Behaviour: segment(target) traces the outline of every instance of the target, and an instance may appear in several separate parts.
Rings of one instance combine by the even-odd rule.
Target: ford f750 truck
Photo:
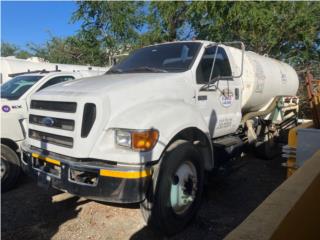
[[[167,234],[173,234],[183,228],[194,216],[200,203],[204,181],[205,172],[211,170],[225,159],[236,156],[244,145],[250,144],[268,154],[272,145],[265,145],[277,135],[278,127],[290,113],[281,114],[283,121],[274,115],[283,97],[289,98],[295,96],[298,86],[298,78],[296,72],[288,65],[279,61],[244,50],[243,44],[238,48],[225,44],[203,41],[183,41],[153,45],[135,51],[120,63],[112,67],[105,75],[62,83],[34,94],[31,99],[28,124],[27,139],[23,145],[23,162],[26,170],[38,178],[39,183],[90,199],[115,203],[140,203],[143,215],[148,224]]]

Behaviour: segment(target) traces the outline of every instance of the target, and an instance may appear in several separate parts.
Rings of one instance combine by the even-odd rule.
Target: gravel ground
[[[63,239],[71,240],[76,239],[87,239],[91,240],[102,239],[165,239],[154,233],[145,225],[137,205],[123,206],[113,206],[80,198],[53,190],[46,190],[39,188],[33,180],[23,179],[19,187],[9,192],[2,194],[1,205],[1,238],[5,240],[22,239],[26,240]],[[214,240],[221,239],[244,220],[274,189],[284,181],[286,172],[285,168],[281,167],[282,158],[277,158],[271,161],[267,161],[247,156],[241,159],[234,161],[214,174],[210,174],[208,182],[205,188],[203,203],[198,215],[190,225],[181,233],[169,239],[207,239]]]

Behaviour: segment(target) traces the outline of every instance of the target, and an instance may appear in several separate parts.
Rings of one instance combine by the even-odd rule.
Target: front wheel
[[[153,185],[148,193],[145,201],[141,205],[141,209],[145,220],[151,227],[164,233],[167,235],[172,235],[182,230],[193,218],[200,205],[203,186],[204,173],[203,160],[201,155],[197,148],[192,143],[184,141],[176,141],[166,152],[163,158],[159,169],[156,169],[153,176]]]
[[[4,192],[9,190],[13,188],[15,185],[18,179],[21,172],[20,163],[20,161],[18,155],[9,147],[3,144],[1,144],[1,191]]]

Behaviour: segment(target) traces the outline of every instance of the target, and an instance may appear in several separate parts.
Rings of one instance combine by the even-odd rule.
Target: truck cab
[[[22,161],[25,169],[43,185],[52,187],[94,200],[121,203],[140,203],[142,213],[147,223],[169,235],[181,230],[194,216],[201,200],[205,172],[213,169],[219,159],[215,157],[214,149],[217,144],[222,145],[232,151],[245,143],[248,132],[254,136],[255,124],[246,124],[243,119],[251,120],[269,114],[274,98],[281,95],[294,95],[297,89],[296,74],[290,67],[277,61],[249,52],[245,52],[241,43],[241,49],[206,41],[183,41],[153,45],[135,51],[124,60],[110,69],[105,75],[60,84],[34,94],[31,98],[28,124],[27,137],[22,146],[24,152]],[[272,76],[265,67],[274,67]],[[268,80],[273,79],[275,85],[269,86]]]
[[[85,72],[64,72],[56,71],[50,72],[43,70],[30,73],[24,73],[14,74],[14,77],[10,80],[1,85],[1,174],[2,192],[11,189],[15,184],[20,174],[20,144],[25,139],[26,131],[26,120],[28,117],[28,107],[30,103],[31,95],[56,84],[68,81],[74,79],[86,76],[90,76],[97,75],[93,72],[89,73]]]

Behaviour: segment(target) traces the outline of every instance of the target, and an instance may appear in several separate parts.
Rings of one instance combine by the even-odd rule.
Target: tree
[[[105,55],[104,59],[106,59],[110,56],[132,49],[139,39],[139,32],[144,22],[144,17],[142,10],[143,2],[95,2],[83,1],[77,2],[78,6],[77,11],[73,14],[72,21],[82,21],[82,32],[89,33],[97,39],[100,43],[100,47],[105,50]]]
[[[100,43],[101,49],[107,49],[106,56],[115,54],[145,45],[166,41],[190,39],[194,37],[201,39],[216,41],[227,41],[242,40],[246,45],[247,49],[296,64],[301,64],[311,59],[320,61],[320,3],[316,2],[213,2],[203,1],[199,2],[185,1],[159,2],[93,2],[83,1],[78,3],[78,10],[74,13],[73,21],[82,21],[82,31],[91,32]]]
[[[193,2],[189,13],[190,20],[194,29],[196,36],[201,39],[206,39],[216,41],[227,41],[240,40],[245,42],[247,49],[252,50],[261,54],[267,54],[278,59],[296,61],[299,59],[303,61],[314,59],[320,60],[320,51],[319,47],[320,41],[320,4],[316,2]]]
[[[110,56],[130,51],[136,48],[158,42],[189,39],[193,37],[219,42],[240,40],[245,43],[247,49],[286,61],[295,66],[303,66],[310,60],[320,61],[320,3],[316,2],[198,2],[184,1],[162,2],[96,2],[82,1],[77,3],[78,8],[72,16],[72,21],[82,21],[81,29],[77,34],[66,38],[53,37],[43,46],[30,44],[29,48],[33,54],[52,62],[100,65],[107,64]],[[7,43],[2,43],[1,56],[7,56],[14,55],[20,58],[26,58],[32,55],[29,51],[19,49],[17,46]]]
[[[89,32],[85,32],[83,31],[75,35],[64,38],[53,37],[43,46],[33,44],[29,44],[29,48],[31,49],[35,56],[37,56],[47,60],[50,62],[65,63],[65,64],[100,65],[105,65],[106,61],[104,57],[103,49],[101,49],[100,44],[94,36]]]
[[[18,47],[16,45],[4,42],[2,42],[1,45],[1,56],[5,57],[10,56],[14,56],[21,59],[26,59],[32,56],[28,51],[24,50],[22,50]]]
[[[170,2],[151,2],[149,5],[149,13],[146,19],[149,30],[145,33],[141,35],[141,42],[149,44],[156,42],[171,41],[185,38],[184,34],[183,34],[187,26],[188,21],[187,16],[187,11],[190,5],[190,2],[178,1],[174,1]]]
[[[32,57],[32,55],[29,51],[25,50],[20,50],[16,53],[16,57],[19,59],[26,59]]]
[[[1,56],[5,57],[10,56],[14,56],[16,53],[18,49],[15,45],[8,43],[3,42],[2,44],[1,42]]]

